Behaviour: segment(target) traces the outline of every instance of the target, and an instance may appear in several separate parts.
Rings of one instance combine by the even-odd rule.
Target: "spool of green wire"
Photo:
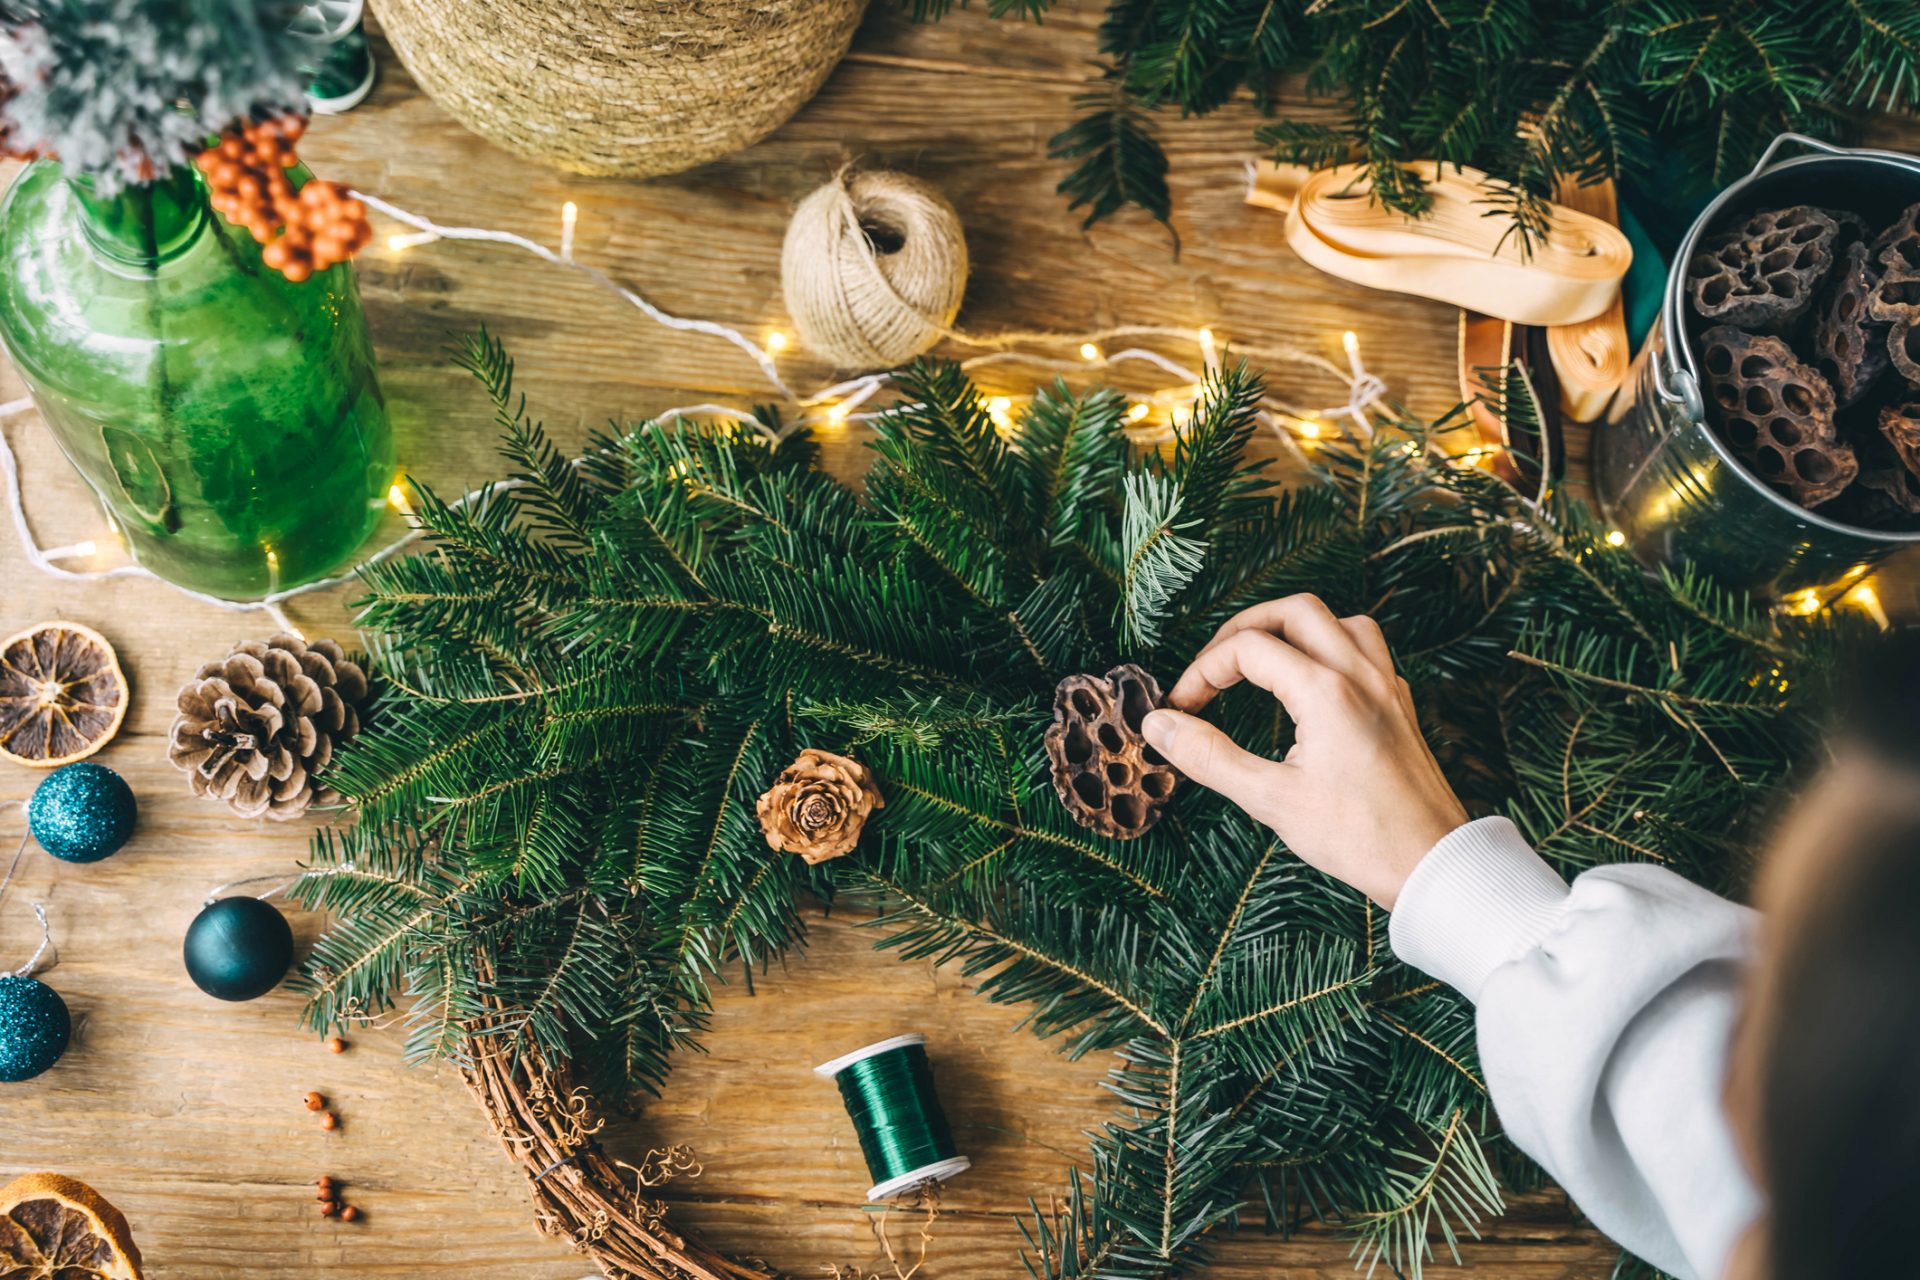
[[[835,1080],[853,1123],[873,1184],[867,1194],[868,1201],[879,1201],[929,1182],[944,1180],[970,1167],[970,1159],[958,1154],[935,1089],[923,1034],[907,1034],[884,1040],[815,1067],[816,1074]]]

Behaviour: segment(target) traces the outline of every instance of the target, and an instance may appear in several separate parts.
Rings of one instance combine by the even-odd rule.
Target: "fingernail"
[[[1147,713],[1142,722],[1142,732],[1149,742],[1164,754],[1169,750],[1178,731],[1178,716],[1162,708]]]

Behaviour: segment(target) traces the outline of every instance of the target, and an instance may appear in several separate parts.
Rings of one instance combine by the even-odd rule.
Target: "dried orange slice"
[[[80,1181],[55,1173],[30,1173],[0,1188],[0,1280],[141,1280],[141,1258],[124,1215],[90,1187]]]
[[[114,650],[102,636],[84,625],[52,621],[21,632],[0,645],[0,758],[39,768],[58,767],[91,756],[115,736],[124,721],[128,702],[128,685]]]

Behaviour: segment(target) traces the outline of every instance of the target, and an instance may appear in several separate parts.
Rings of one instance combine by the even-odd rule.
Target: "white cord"
[[[666,409],[651,421],[715,416],[750,426],[774,444],[801,429],[876,419],[879,411],[853,412],[894,380],[892,372],[864,374],[802,397],[780,376],[773,354],[740,331],[718,322],[672,315],[572,254],[576,210],[570,203],[562,227],[562,248],[557,252],[519,234],[473,227],[446,226],[360,191],[351,193],[362,202],[416,231],[392,240],[418,246],[442,239],[508,245],[580,274],[664,327],[719,338],[746,353],[781,397],[804,411],[776,432],[741,409],[709,402]],[[1097,344],[1117,338],[1160,337],[1197,343],[1206,369],[1218,368],[1219,355],[1212,332],[1154,325],[1119,325],[1084,334],[1009,332],[991,335],[954,334],[963,345],[1003,348],[1022,343],[1077,344],[1084,356],[1079,362],[1004,349],[960,361],[963,371],[1009,361],[1066,372],[1144,362],[1180,380],[1184,386],[1148,394],[1145,400],[1171,410],[1189,405],[1203,377],[1157,351],[1137,346],[1104,355]],[[1348,385],[1346,404],[1303,413],[1274,398],[1263,399],[1260,417],[1301,461],[1307,457],[1281,416],[1303,421],[1351,419],[1362,438],[1371,438],[1372,424],[1365,411],[1386,394],[1385,383],[1365,369],[1349,334],[1346,371],[1324,357],[1290,347],[1246,349],[1246,353],[1316,367]],[[94,570],[64,568],[54,560],[77,558],[81,546],[43,550],[34,539],[26,514],[18,462],[0,425],[0,478],[4,479],[10,515],[27,560],[42,573],[68,581],[91,582],[122,578],[165,580],[135,562]],[[231,600],[167,583],[189,598],[229,612],[264,612],[285,632],[301,634],[281,607],[287,601],[351,581],[361,569],[399,555],[421,537],[417,527],[363,559],[354,569],[252,600]],[[502,481],[466,493],[447,505],[456,511],[490,494],[516,488],[519,482]],[[0,423],[33,407],[31,398],[0,403]],[[1170,438],[1177,426],[1134,432],[1147,438]]]
[[[358,190],[348,193],[370,207],[436,238],[499,243],[521,248],[550,263],[571,268],[633,305],[657,323],[672,329],[702,333],[731,342],[757,362],[768,381],[790,402],[799,398],[781,378],[772,357],[743,333],[717,322],[677,317],[655,306],[637,292],[619,284],[603,272],[574,259],[569,252],[564,256],[530,239],[513,233],[477,228],[444,226]]]

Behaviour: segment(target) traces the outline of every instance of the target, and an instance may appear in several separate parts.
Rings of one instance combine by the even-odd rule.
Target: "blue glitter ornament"
[[[0,1082],[17,1082],[34,1078],[55,1064],[67,1048],[71,1032],[71,1018],[65,1002],[53,989],[33,978],[7,974],[0,976]]]
[[[115,771],[89,761],[64,766],[47,777],[36,789],[26,809],[30,831],[35,841],[52,856],[67,862],[88,863],[104,859],[122,848],[132,833],[136,815],[136,799],[126,782]]]

